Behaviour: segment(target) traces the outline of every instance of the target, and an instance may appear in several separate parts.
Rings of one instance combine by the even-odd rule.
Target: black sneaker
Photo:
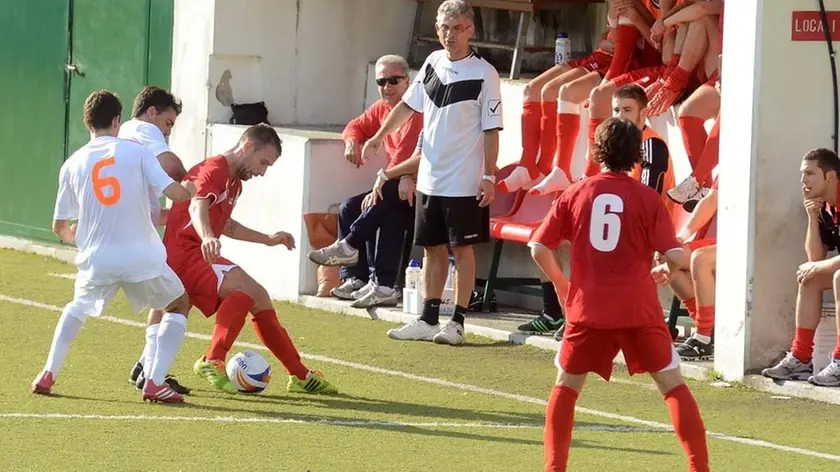
[[[164,383],[169,386],[172,390],[181,395],[188,395],[191,393],[191,389],[185,386],[180,384],[172,375],[167,375],[165,379]],[[136,389],[142,391],[146,380],[144,375],[141,370],[141,373],[138,377],[134,385]]]
[[[137,384],[138,377],[140,377],[143,371],[143,365],[139,362],[131,369],[128,382],[133,385]],[[142,390],[142,383],[140,388]]]
[[[518,326],[517,330],[520,332],[530,334],[547,334],[555,331],[561,328],[563,325],[564,320],[562,318],[559,320],[554,320],[543,312],[527,323]]]
[[[704,343],[692,336],[684,342],[676,347],[678,355],[684,360],[707,360],[713,358],[714,350],[713,340],[708,343]]]

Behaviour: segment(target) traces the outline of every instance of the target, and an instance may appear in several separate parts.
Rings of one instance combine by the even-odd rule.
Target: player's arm
[[[679,7],[667,17],[664,21],[665,26],[673,26],[678,24],[691,22],[707,16],[718,15],[723,11],[723,0],[709,0],[707,1],[699,1]]]
[[[52,232],[59,238],[61,242],[67,243],[71,243],[75,242],[76,225],[71,223],[71,220],[54,219],[52,223]]]
[[[359,116],[349,121],[342,134],[342,138],[345,143],[345,158],[350,162],[358,167],[362,164],[362,159],[361,146],[379,130],[381,122],[378,117],[380,113],[384,113],[380,108],[384,106],[384,102],[377,102],[366,110]]]
[[[568,214],[569,194],[564,192],[552,208],[547,216],[533,234],[528,244],[531,249],[532,258],[543,273],[554,284],[559,300],[564,306],[569,283],[557,262],[553,251],[565,240],[569,238],[568,232],[572,222]]]
[[[165,151],[157,155],[157,159],[163,169],[175,182],[182,181],[187,172],[180,158],[174,153],[170,151]]]
[[[554,252],[546,246],[539,243],[531,243],[531,254],[534,261],[543,273],[554,285],[558,290],[558,296],[565,305],[565,294],[568,286],[568,282],[555,258]]]
[[[828,222],[823,221],[824,216],[820,213],[820,203],[817,201],[806,201],[805,205],[807,210],[808,220],[808,225],[806,230],[805,247],[805,251],[809,262],[816,262],[824,260],[829,249],[823,241],[831,241],[831,230]]]
[[[79,208],[78,201],[70,181],[70,172],[65,164],[60,168],[58,187],[52,225],[52,229],[54,233],[62,242],[71,243],[75,241],[75,234],[76,226],[70,222],[79,218]]]
[[[233,239],[248,242],[263,244],[267,243],[269,236],[265,234],[252,229],[245,226],[232,219],[231,218],[226,225],[223,232],[224,235]]]
[[[641,182],[657,191],[661,195],[663,191],[664,181],[669,165],[669,152],[666,143],[662,140],[658,138],[647,139],[643,144],[643,162],[641,178]]]
[[[684,242],[707,224],[713,217],[717,210],[717,206],[718,198],[716,189],[711,189],[709,193],[700,200],[691,214],[683,227],[679,232],[677,236],[679,240]]]
[[[658,198],[650,203],[654,205],[652,211],[652,223],[647,226],[647,234],[650,247],[660,254],[668,266],[670,272],[673,273],[678,270],[688,270],[690,262],[688,253],[683,249],[682,245],[677,239],[674,233],[673,224],[667,209],[661,199]]]

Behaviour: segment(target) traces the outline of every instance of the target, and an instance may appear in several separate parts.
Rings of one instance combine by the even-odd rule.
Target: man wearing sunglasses
[[[338,241],[328,247],[308,253],[310,260],[321,265],[341,265],[342,285],[330,291],[334,297],[354,301],[352,307],[367,308],[375,306],[396,306],[399,297],[394,287],[399,269],[399,262],[406,230],[414,224],[414,215],[410,204],[399,196],[401,190],[405,193],[413,184],[412,174],[416,173],[419,159],[406,162],[415,150],[423,122],[422,115],[416,114],[394,132],[387,135],[384,140],[388,163],[379,171],[373,191],[353,196],[340,204]],[[378,60],[375,67],[375,79],[381,99],[376,102],[361,115],[349,122],[343,133],[346,160],[358,167],[365,163],[362,158],[361,146],[377,133],[392,109],[399,103],[409,84],[409,66],[404,58],[394,55],[385,55]]]

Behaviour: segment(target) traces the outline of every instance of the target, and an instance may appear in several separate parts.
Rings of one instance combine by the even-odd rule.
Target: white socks
[[[184,315],[177,313],[166,313],[163,317],[161,322],[157,331],[156,349],[153,363],[147,363],[144,367],[147,379],[151,379],[155,385],[162,385],[174,359],[184,340],[186,331],[187,319]]]
[[[539,172],[537,171],[536,177],[532,177],[531,171],[530,171],[524,166],[518,165],[520,166],[515,167],[509,176],[502,180],[499,184],[500,191],[505,192],[513,192],[521,189],[528,190],[539,180],[540,176]]]
[[[545,195],[559,191],[564,190],[569,187],[571,183],[565,171],[558,167],[554,167],[547,177],[528,192],[534,195]]]
[[[142,364],[144,368],[144,374],[148,375],[153,362],[157,347],[157,336],[160,324],[154,324],[156,325],[147,326],[145,335],[146,341],[142,356],[138,362]]]
[[[57,379],[61,368],[66,359],[71,344],[78,336],[84,324],[83,320],[74,316],[70,313],[68,304],[65,308],[60,317],[54,333],[54,337],[52,343],[46,364],[45,369],[53,374],[53,379]]]

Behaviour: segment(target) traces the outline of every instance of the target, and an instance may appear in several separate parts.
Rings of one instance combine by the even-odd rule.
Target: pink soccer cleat
[[[143,401],[147,400],[154,403],[160,402],[163,403],[183,403],[183,397],[166,384],[160,385],[156,385],[151,379],[147,379],[143,389]]]
[[[49,395],[51,392],[51,388],[55,382],[53,378],[53,374],[48,371],[43,371],[33,382],[31,388],[32,393],[36,394]]]

